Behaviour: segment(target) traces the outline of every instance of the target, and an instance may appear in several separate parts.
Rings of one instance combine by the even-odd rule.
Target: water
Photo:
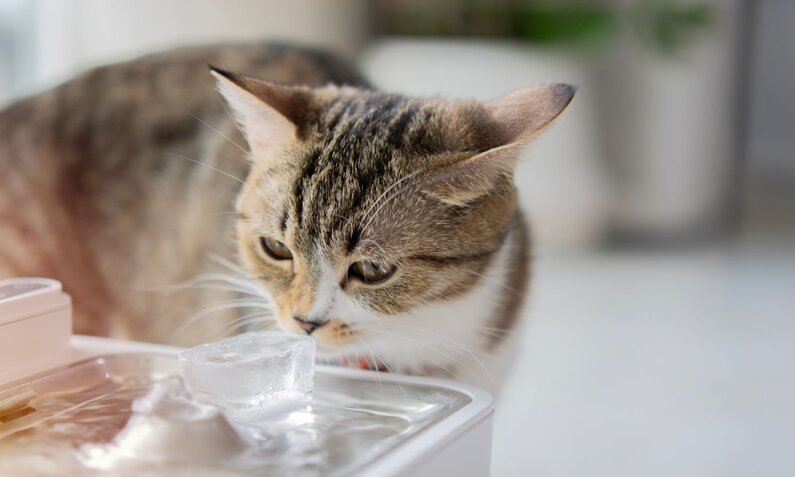
[[[251,332],[182,351],[179,356],[185,380],[198,399],[207,401],[231,411],[248,411],[283,400],[308,399],[312,392],[313,384],[315,353],[315,342],[310,337],[280,332]]]
[[[335,476],[366,468],[367,464],[467,404],[470,398],[452,391],[403,383],[399,386],[385,378],[381,386],[375,380],[317,372],[313,397],[308,402],[298,402],[255,417],[224,420],[214,407],[192,403],[177,379],[167,377],[179,371],[174,357],[154,355],[120,355],[91,361],[10,391],[36,395],[29,404],[37,411],[14,422],[0,424],[0,475],[75,475],[98,476],[196,475],[216,476],[224,475]],[[162,428],[163,418],[170,423]],[[0,392],[0,400],[9,394]]]
[[[161,462],[191,464],[223,462],[234,458],[245,451],[248,445],[217,407],[195,402],[185,386],[181,377],[172,376],[154,383],[154,387],[145,395],[133,401],[131,407],[133,413],[122,430],[108,443],[82,445],[79,449],[78,459],[87,467],[103,470],[136,469]]]

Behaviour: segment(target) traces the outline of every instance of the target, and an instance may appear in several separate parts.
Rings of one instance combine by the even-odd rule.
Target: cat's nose
[[[311,321],[305,318],[298,316],[294,315],[293,318],[298,324],[307,334],[307,335],[311,335],[317,328],[324,326],[327,322],[319,322]]]

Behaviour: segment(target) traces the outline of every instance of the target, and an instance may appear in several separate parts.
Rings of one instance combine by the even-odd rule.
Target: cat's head
[[[317,89],[281,86],[220,70],[213,70],[221,90],[246,135],[251,151],[251,168],[237,203],[239,217],[237,236],[239,251],[248,270],[270,293],[279,325],[285,330],[310,334],[317,339],[319,354],[329,356],[364,350],[361,342],[385,320],[410,314],[416,309],[465,295],[475,284],[501,244],[516,214],[517,200],[512,178],[520,147],[558,116],[570,101],[575,89],[565,85],[550,85],[521,90],[487,103],[407,97],[358,88],[330,86]]]

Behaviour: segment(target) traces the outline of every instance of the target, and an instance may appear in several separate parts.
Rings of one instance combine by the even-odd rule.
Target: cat
[[[0,276],[38,275],[60,279],[75,301],[75,332],[189,345],[261,323],[316,338],[319,357],[325,361],[400,373],[442,376],[495,389],[503,379],[530,276],[530,237],[512,179],[520,149],[559,116],[573,98],[575,88],[561,84],[530,87],[487,102],[401,96],[374,90],[356,69],[330,54],[306,48],[268,44],[182,49],[95,69],[51,90],[12,104],[0,116]],[[218,257],[228,273],[219,274],[207,255],[239,256],[240,266]],[[245,307],[257,312],[239,317],[234,309]]]

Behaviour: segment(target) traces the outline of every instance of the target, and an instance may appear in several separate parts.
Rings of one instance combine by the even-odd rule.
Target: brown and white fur
[[[227,299],[217,310],[240,305],[260,310],[261,320],[316,338],[320,357],[337,362],[363,361],[396,372],[443,375],[494,388],[506,367],[503,361],[528,287],[529,237],[512,181],[518,150],[560,114],[574,95],[571,86],[551,85],[520,90],[488,103],[402,96],[374,91],[354,70],[330,56],[311,50],[268,45],[183,50],[98,69],[41,95],[18,102],[0,114],[0,244],[0,276],[43,275],[61,279],[76,301],[77,331],[165,342],[189,342],[206,331],[233,330],[204,319],[185,321],[196,307]],[[175,294],[152,293],[152,288],[181,282],[208,271],[208,252],[230,255],[235,247],[244,267],[235,278],[204,274],[206,288]],[[249,76],[216,69],[212,73],[237,123],[230,118],[214,90],[205,63],[246,72]],[[364,281],[357,270],[390,270],[379,283]],[[267,239],[286,254],[277,260],[263,241]],[[223,324],[246,323],[226,314]],[[186,337],[173,334],[182,327],[191,331]]]

